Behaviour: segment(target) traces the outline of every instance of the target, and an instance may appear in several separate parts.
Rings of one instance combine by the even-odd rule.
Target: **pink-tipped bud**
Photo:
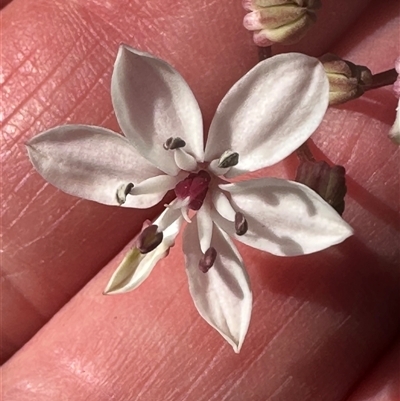
[[[304,37],[308,30],[316,21],[316,12],[320,5],[320,0],[243,0],[243,7],[247,10],[251,12],[244,17],[243,23],[245,28],[254,32],[253,38],[256,45],[263,47],[272,45],[274,43],[287,44],[292,44],[297,42]]]

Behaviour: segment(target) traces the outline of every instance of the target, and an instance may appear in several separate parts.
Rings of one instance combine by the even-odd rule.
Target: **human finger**
[[[18,354],[4,368],[6,396],[10,398],[33,397],[52,399],[60,395],[60,386],[48,386],[45,391],[40,389],[41,383],[50,382],[55,372],[60,372],[62,391],[78,391],[81,398],[127,399],[134,397],[151,400],[159,398],[161,390],[165,399],[260,399],[271,398],[312,400],[319,399],[334,401],[342,399],[395,337],[399,326],[396,316],[398,296],[396,257],[392,252],[396,244],[388,218],[379,227],[379,239],[375,230],[380,219],[391,211],[392,205],[387,203],[385,187],[391,172],[384,170],[374,189],[367,186],[366,192],[378,196],[377,204],[385,211],[377,215],[368,207],[353,208],[347,216],[357,228],[357,238],[322,253],[289,260],[273,257],[240,247],[250,272],[255,296],[253,319],[248,338],[240,355],[236,356],[195,313],[188,294],[185,273],[179,267],[183,262],[178,243],[168,258],[163,260],[148,281],[136,291],[123,297],[102,298],[98,293],[123,255],[121,255],[93,280]],[[341,118],[343,132],[350,138],[355,122],[363,124],[375,138],[389,122],[368,124],[370,117],[344,112]],[[347,162],[347,166],[354,166],[352,174],[359,174],[362,186],[370,183],[362,173],[365,167],[359,160]],[[374,62],[375,69],[385,63],[393,50],[389,48],[387,56],[383,50]],[[342,151],[352,151],[351,143],[347,142]],[[381,146],[387,138],[380,136],[377,143]],[[379,42],[382,31],[375,33],[375,40]],[[362,225],[371,218],[373,226]],[[376,16],[376,10],[371,10],[371,16]],[[119,381],[119,386],[115,386],[115,376]]]

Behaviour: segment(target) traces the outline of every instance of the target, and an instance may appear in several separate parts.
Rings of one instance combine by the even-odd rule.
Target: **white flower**
[[[182,238],[190,291],[199,313],[239,352],[248,328],[252,306],[252,294],[243,261],[230,237],[261,250],[283,256],[291,256],[315,252],[341,242],[352,234],[352,230],[326,202],[305,185],[286,180],[267,178],[230,183],[225,178],[231,178],[275,164],[290,154],[310,136],[320,123],[328,106],[329,86],[324,69],[317,59],[299,54],[279,55],[261,62],[232,87],[217,109],[204,148],[201,112],[192,92],[184,80],[169,64],[150,55],[121,45],[115,64],[111,87],[112,99],[116,116],[125,137],[100,127],[77,125],[56,127],[31,139],[28,144],[29,155],[34,166],[45,179],[67,193],[106,204],[140,208],[147,208],[159,202],[169,190],[174,189],[177,196],[154,223],[142,231],[136,247],[130,251],[112,277],[106,289],[107,294],[121,293],[134,289],[146,279],[157,262],[168,253],[185,219],[189,221]]]

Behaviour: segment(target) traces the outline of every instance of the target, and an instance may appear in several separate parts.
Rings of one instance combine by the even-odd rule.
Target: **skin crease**
[[[339,246],[314,255],[295,258],[279,258],[238,246],[248,268],[254,293],[254,308],[251,326],[241,354],[237,355],[197,314],[189,297],[179,239],[175,248],[137,291],[121,296],[105,297],[100,294],[123,254],[118,252],[135,234],[145,218],[156,215],[155,210],[149,212],[111,208],[72,198],[43,183],[28,163],[23,142],[44,129],[67,122],[98,124],[118,131],[109,96],[110,74],[118,43],[123,42],[153,52],[173,64],[189,82],[204,112],[206,126],[225,91],[256,62],[256,53],[248,34],[240,28],[243,12],[239,5],[225,11],[219,2],[175,2],[171,8],[167,2],[151,1],[143,8],[127,2],[34,2],[15,0],[4,9],[2,34],[5,106],[2,148],[3,174],[3,305],[4,359],[26,342],[61,306],[66,305],[27,345],[3,366],[3,395],[5,400],[100,400],[157,399],[172,400],[345,400],[398,335],[398,236],[396,200],[398,149],[384,137],[394,119],[395,100],[388,87],[367,94],[364,98],[330,110],[314,138],[316,149],[315,154],[345,165],[349,172],[346,217],[358,234]],[[398,19],[395,7],[388,2],[377,7],[370,6],[340,40],[328,35],[324,42],[325,24],[320,25],[320,34],[308,37],[309,51],[315,54],[323,47],[368,65],[375,73],[392,67],[399,50],[393,40]],[[295,158],[258,175],[294,177]],[[349,17],[337,22],[341,31],[362,12],[356,1]],[[209,19],[217,23],[210,29]],[[78,290],[95,276],[82,290]]]
[[[3,8],[4,7],[12,1],[10,0],[0,0],[0,8]]]
[[[397,342],[382,359],[371,371],[366,378],[360,385],[352,395],[348,401],[362,401],[371,400],[375,401],[400,400],[400,379],[399,375],[400,355],[400,343],[398,340]]]

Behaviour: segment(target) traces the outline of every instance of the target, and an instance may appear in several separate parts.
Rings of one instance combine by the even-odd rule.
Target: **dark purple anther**
[[[188,207],[192,210],[199,210],[203,203],[206,196],[211,178],[209,174],[206,171],[202,170],[197,173],[193,173],[189,174],[186,178],[177,184],[175,188],[175,193],[178,199],[184,199],[189,197],[189,202]]]
[[[199,262],[199,268],[203,273],[207,273],[210,268],[212,267],[215,262],[217,256],[217,252],[214,247],[210,247],[205,253]]]
[[[242,236],[243,235],[247,232],[248,228],[248,224],[246,219],[242,213],[241,212],[237,212],[235,215],[235,231],[238,236]]]
[[[158,225],[150,225],[142,231],[138,238],[137,243],[137,247],[142,254],[148,253],[155,249],[163,240],[163,232],[158,232]]]
[[[180,138],[178,137],[171,137],[167,139],[163,146],[165,150],[174,150],[180,148],[182,148],[186,146],[186,142]]]

